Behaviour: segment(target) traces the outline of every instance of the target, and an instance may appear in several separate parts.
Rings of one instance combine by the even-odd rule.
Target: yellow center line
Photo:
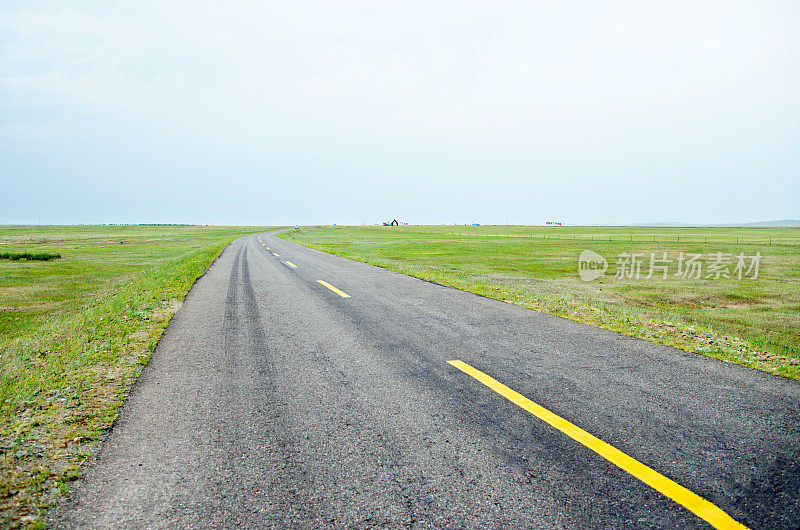
[[[350,298],[351,296],[340,290],[328,283],[322,280],[317,280],[318,282],[319,283],[336,293],[340,295],[341,297],[346,298]]]
[[[460,360],[446,361],[451,365],[469,375],[507,399],[598,454],[620,468],[684,507],[717,529],[742,529],[747,528],[715,505],[631,457],[566,420],[560,417],[503,384]]]
[[[289,261],[284,261],[284,263],[288,266],[292,268],[298,268],[298,266]]]
[[[277,257],[279,257],[279,255],[277,253],[273,252],[272,253],[273,255]]]

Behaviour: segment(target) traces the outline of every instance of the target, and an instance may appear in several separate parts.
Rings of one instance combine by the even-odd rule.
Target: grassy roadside
[[[540,311],[800,380],[800,229],[572,227],[443,226],[407,227],[319,227],[285,232],[279,237],[313,248]],[[677,275],[677,257],[681,252],[702,254],[708,268],[711,254],[762,254],[758,278],[718,277],[682,278]],[[647,263],[640,278],[615,277],[615,260],[621,253],[661,254],[665,251],[671,260],[666,279],[660,273],[646,279]],[[605,275],[594,281],[581,281],[578,272],[578,257],[583,250],[593,250],[607,259],[610,265]]]
[[[194,282],[234,238],[263,229],[254,227],[114,226],[57,227],[0,226],[0,251],[61,253],[62,258],[54,261],[0,261],[0,441],[2,449],[2,482],[0,486],[0,527],[42,526],[42,515],[47,506],[66,491],[70,481],[76,478],[81,464],[97,447],[102,436],[111,425],[134,380],[148,360],[160,336]]]

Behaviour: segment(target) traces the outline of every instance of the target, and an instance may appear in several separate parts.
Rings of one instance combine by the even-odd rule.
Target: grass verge
[[[78,477],[80,466],[96,449],[171,318],[190,288],[233,238],[260,230],[255,228],[127,226],[79,227],[34,227],[0,226],[0,245],[31,246],[30,252],[42,252],[57,246],[65,256],[63,260],[37,264],[20,261],[0,263],[0,441],[2,449],[2,481],[0,485],[0,527],[42,527],[44,510]]]
[[[302,245],[554,315],[800,380],[800,229],[572,227],[443,226],[409,227],[319,227],[283,232],[280,237]],[[758,277],[706,277],[707,267],[699,278],[682,278],[677,273],[677,255],[702,254],[706,268],[715,254],[762,256]],[[666,274],[646,279],[647,268],[639,278],[616,277],[614,259],[624,253],[661,256],[665,251],[672,260]],[[578,275],[578,257],[583,250],[593,250],[611,262],[607,273],[595,281],[583,282]]]

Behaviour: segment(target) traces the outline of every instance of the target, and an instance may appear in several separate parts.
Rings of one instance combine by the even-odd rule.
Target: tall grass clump
[[[61,254],[57,253],[39,252],[40,253],[24,252],[0,252],[0,259],[18,260],[22,259],[32,261],[47,261],[61,258]]]

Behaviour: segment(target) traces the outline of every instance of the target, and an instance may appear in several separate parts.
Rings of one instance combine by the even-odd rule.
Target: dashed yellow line
[[[293,263],[289,261],[284,261],[283,263],[292,268],[298,268],[298,266]]]
[[[272,252],[273,255],[277,257],[279,257],[279,254],[278,254],[274,252]]]
[[[268,247],[266,247],[266,245],[264,245],[267,251],[268,250],[272,250]]]
[[[469,375],[507,399],[598,454],[620,468],[684,507],[717,529],[744,529],[747,528],[715,505],[610,445],[532,401],[484,373],[459,360],[450,360],[449,364]]]
[[[341,297],[346,298],[350,298],[350,295],[340,290],[328,283],[322,280],[317,280],[318,282],[332,291],[340,295]]]

